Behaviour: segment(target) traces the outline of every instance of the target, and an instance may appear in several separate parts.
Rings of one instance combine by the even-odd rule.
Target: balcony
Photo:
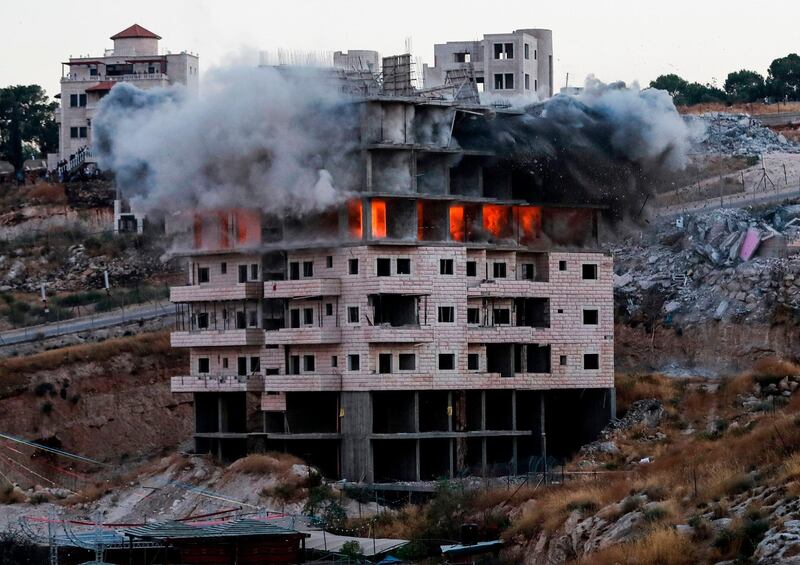
[[[157,80],[169,82],[169,78],[167,74],[161,73],[135,73],[131,74],[110,76],[104,75],[80,75],[70,74],[61,78],[61,83],[80,82],[124,82],[142,80]]]
[[[343,387],[343,380],[341,375],[335,374],[310,374],[305,374],[287,375],[283,374],[279,375],[270,375],[266,377],[265,388],[271,392],[318,391],[340,391]]]
[[[292,328],[284,328],[277,330],[271,330],[266,332],[266,343],[274,345],[322,344],[333,344],[341,342],[341,327],[332,327],[308,326],[310,327]]]
[[[190,375],[188,376],[176,376],[171,378],[171,389],[172,393],[187,392],[257,392],[264,390],[264,375],[247,375],[243,376],[231,375]]]
[[[263,298],[263,287],[262,283],[256,282],[250,282],[246,283],[241,283],[219,287],[207,285],[194,285],[170,287],[170,301],[174,303],[201,302],[228,301],[234,300],[257,299]]]
[[[388,324],[379,324],[381,325],[369,326],[363,329],[365,340],[370,343],[429,343],[434,341],[434,331],[432,326],[392,326]]]
[[[326,296],[337,296],[341,294],[341,280],[333,278],[306,278],[308,279],[269,281],[265,282],[263,286],[263,296],[267,298],[296,298]]]
[[[384,294],[416,296],[428,295],[432,294],[433,288],[433,284],[430,278],[423,279],[406,276],[388,276],[386,277],[373,277],[364,282],[362,287],[364,293],[371,295]]]
[[[177,331],[171,333],[171,347],[216,347],[264,345],[264,337],[265,333],[263,329],[255,328],[247,329],[219,330],[185,331]]]
[[[545,327],[515,326],[511,325],[497,325],[493,326],[469,326],[467,333],[467,341],[470,343],[516,343],[549,342],[552,338],[551,328]]]
[[[525,280],[517,280],[496,279],[492,280],[485,280],[474,286],[469,286],[467,290],[467,298],[474,298],[491,297],[498,298],[527,297],[537,296],[538,297],[549,297],[552,289],[550,283],[537,281]]]

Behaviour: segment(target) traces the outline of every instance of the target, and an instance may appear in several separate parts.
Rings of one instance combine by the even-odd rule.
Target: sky
[[[502,33],[521,28],[548,28],[554,31],[555,87],[564,86],[568,72],[570,85],[581,84],[589,73],[604,81],[637,81],[644,86],[659,74],[676,73],[690,81],[723,83],[728,72],[745,68],[765,74],[772,59],[800,50],[800,1],[780,0],[759,4],[737,0],[675,0],[657,3],[629,0],[572,0],[568,2],[522,0],[487,2],[440,0],[389,2],[374,0],[295,0],[288,2],[245,0],[140,0],[130,3],[101,0],[85,0],[69,8],[63,2],[44,0],[26,4],[17,0],[0,0],[4,36],[0,50],[0,86],[35,83],[43,86],[51,96],[59,91],[60,63],[72,55],[98,55],[113,45],[109,37],[135,22],[162,36],[161,47],[175,52],[188,51],[200,54],[201,73],[217,65],[256,64],[258,52],[282,49],[328,52],[337,50],[372,49],[384,55],[402,53],[409,38],[414,56],[433,64],[433,43],[477,39],[488,33]]]

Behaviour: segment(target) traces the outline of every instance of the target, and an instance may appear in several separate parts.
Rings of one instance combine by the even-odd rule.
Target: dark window
[[[237,357],[237,375],[242,376],[247,375],[247,357]]]
[[[454,307],[450,306],[438,306],[438,321],[441,323],[454,323]]]
[[[79,106],[82,107],[86,107],[87,103],[87,95],[85,94],[80,94],[79,97]]]
[[[90,72],[90,76],[98,76],[98,71],[97,67],[92,66],[89,70]]]
[[[530,59],[530,45],[526,43],[524,45],[524,58],[526,59]]]
[[[290,309],[290,328],[300,328],[300,309]]]
[[[358,259],[349,259],[348,262],[348,271],[350,275],[357,275],[358,273]]]
[[[467,324],[480,324],[480,308],[467,308]]]
[[[378,258],[376,262],[376,266],[377,276],[391,276],[391,260],[388,258]]]
[[[247,265],[239,265],[238,268],[238,281],[239,283],[243,283],[247,282]]]
[[[399,356],[399,370],[404,371],[412,371],[416,369],[416,358],[415,354],[401,353]]]
[[[333,314],[333,304],[331,303],[326,303],[325,308],[326,316],[332,316]]]
[[[306,372],[315,372],[315,355],[303,355],[303,370]]]
[[[440,274],[445,275],[453,275],[454,271],[453,266],[453,259],[440,259]]]
[[[220,270],[221,274],[226,274],[227,272],[227,263],[225,262],[221,262],[220,266]]]
[[[474,353],[470,353],[467,360],[468,370],[472,370],[475,371],[479,370],[479,354]]]
[[[249,327],[257,327],[258,325],[258,311],[256,310],[252,310],[248,311],[248,323]]]
[[[563,260],[560,260],[559,263],[559,271],[566,271],[567,269],[567,261]]]
[[[349,354],[348,357],[348,369],[352,371],[356,371],[360,370],[360,358],[358,354]]]
[[[246,316],[244,311],[237,311],[236,314],[236,329],[246,329]]]
[[[493,45],[494,49],[494,59],[501,59],[503,54],[503,44],[501,43],[497,43]]]
[[[209,271],[209,267],[199,267],[197,272],[198,274],[198,283],[208,283],[210,278]]]
[[[494,75],[494,89],[497,90],[502,90],[504,87],[503,78],[503,74],[501,73],[497,73],[495,74]]]
[[[359,323],[359,307],[355,306],[349,306],[348,309],[348,323]]]
[[[78,95],[76,94],[71,94],[70,97],[70,107],[78,107]]]
[[[290,280],[299,280],[299,262],[289,262],[289,276]]]
[[[584,358],[583,367],[586,370],[595,370],[599,369],[599,354],[593,353],[595,354],[584,354]]]
[[[466,266],[466,276],[471,277],[476,277],[477,275],[477,262],[475,261],[467,261]]]
[[[87,136],[87,127],[79,127],[79,138],[86,138]]]
[[[506,264],[502,262],[493,263],[493,278],[506,278],[507,274],[506,268]]]
[[[71,127],[70,130],[70,137],[73,138],[78,138],[78,128],[76,127]]]
[[[332,268],[333,266],[333,257],[331,256],[326,256],[326,268]]]
[[[313,261],[304,261],[303,264],[303,276],[306,277],[313,277]]]
[[[198,328],[203,329],[207,329],[209,326],[209,314],[204,312],[197,315],[197,324]]]
[[[289,370],[289,374],[295,375],[300,374],[300,357],[301,356],[297,355],[290,356]]]
[[[198,358],[198,373],[210,373],[210,361],[208,357]]]
[[[251,280],[258,280],[259,276],[259,266],[256,264],[251,264],[250,267],[250,276]]]
[[[303,323],[307,325],[313,324],[313,317],[314,319],[313,312],[314,314],[313,308],[304,308],[303,311]]]
[[[526,73],[524,76],[524,81],[525,89],[528,90],[530,89],[530,75]]]
[[[378,372],[382,374],[392,373],[392,355],[389,353],[380,353],[378,361]]]
[[[494,324],[499,325],[506,325],[510,323],[510,313],[509,309],[505,308],[499,308],[493,310],[493,314]]]
[[[521,265],[521,278],[524,280],[534,280],[535,276],[535,264],[526,263]]]
[[[438,366],[439,370],[454,370],[454,354],[441,354],[441,352],[438,356]]]
[[[279,368],[268,368],[264,371],[266,375],[278,375],[279,373]],[[277,392],[273,393],[269,392],[266,394],[278,394]]]
[[[598,310],[594,309],[583,309],[583,325],[598,325],[599,319],[599,314]]]
[[[596,280],[598,277],[597,264],[582,264],[582,278],[585,280]]]
[[[259,373],[261,370],[260,361],[260,357],[256,356],[252,356],[251,358],[250,356],[250,372],[253,373]]]
[[[223,358],[222,359],[222,367],[223,369],[227,369],[229,366],[229,361],[227,357]]]
[[[397,261],[397,274],[411,274],[411,262],[409,258],[398,258]]]
[[[505,83],[504,88],[507,89],[513,89],[515,88],[514,83],[514,74],[510,73],[505,73],[504,75],[505,79]]]
[[[338,367],[338,356],[334,355],[335,356],[331,356],[331,367],[335,368]]]
[[[560,360],[559,362],[561,366],[566,366],[567,364],[567,357],[566,355],[562,355],[560,356]]]
[[[557,309],[557,313],[559,314],[563,314],[563,309]]]

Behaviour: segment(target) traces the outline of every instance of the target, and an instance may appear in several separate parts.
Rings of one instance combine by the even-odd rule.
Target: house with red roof
[[[48,167],[54,169],[57,161],[68,160],[84,147],[92,147],[92,118],[101,99],[119,82],[128,82],[142,89],[147,89],[178,84],[186,85],[190,92],[198,91],[199,59],[197,54],[184,51],[173,53],[162,49],[159,45],[161,36],[136,23],[109,37],[113,42],[113,48],[104,50],[101,56],[88,56],[71,57],[62,64],[60,106],[57,116],[60,130],[59,153],[48,155]]]

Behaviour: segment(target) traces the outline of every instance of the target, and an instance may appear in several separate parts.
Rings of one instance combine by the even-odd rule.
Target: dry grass
[[[57,185],[46,183],[39,183],[27,191],[26,195],[31,202],[38,204],[47,204],[51,205],[62,204],[67,204],[67,199],[63,185]]]
[[[60,368],[71,363],[90,362],[102,362],[111,360],[122,354],[130,354],[137,357],[152,355],[164,356],[171,359],[183,358],[183,355],[170,347],[168,331],[155,332],[139,334],[134,336],[111,339],[96,343],[78,345],[37,353],[29,356],[0,359],[0,380],[12,378],[16,375]]]
[[[62,505],[69,506],[77,504],[95,502],[111,491],[110,485],[105,483],[94,483],[82,489],[75,494],[68,497],[62,501]]]
[[[682,536],[673,529],[668,527],[658,527],[649,532],[642,538],[633,542],[616,545],[592,554],[574,563],[584,565],[677,565],[692,564],[697,562],[696,550],[687,536]]]
[[[521,513],[514,521],[510,529],[506,532],[505,537],[512,537],[518,534],[529,536],[541,530],[552,533],[563,525],[570,513],[574,511],[593,513],[608,505],[621,499],[626,495],[630,487],[624,480],[617,480],[602,486],[594,484],[565,488],[554,488],[546,490],[535,499],[526,504]]]
[[[298,458],[288,454],[275,452],[261,454],[252,454],[237,460],[227,467],[227,471],[230,472],[254,475],[284,475],[290,472],[293,465],[304,463]]]
[[[617,396],[617,407],[620,414],[624,414],[635,401],[640,400],[654,398],[665,402],[676,395],[675,381],[661,375],[622,374],[615,376]]]
[[[699,114],[709,112],[718,112],[747,113],[753,115],[768,114],[782,112],[796,112],[800,111],[800,102],[791,102],[787,103],[779,103],[768,105],[760,103],[749,103],[735,104],[730,106],[724,103],[711,103],[677,107],[679,112],[685,114]]]
[[[795,376],[800,375],[800,367],[791,361],[771,357],[759,359],[753,366],[752,375],[755,380],[759,382],[770,382],[777,381],[787,376]]]

